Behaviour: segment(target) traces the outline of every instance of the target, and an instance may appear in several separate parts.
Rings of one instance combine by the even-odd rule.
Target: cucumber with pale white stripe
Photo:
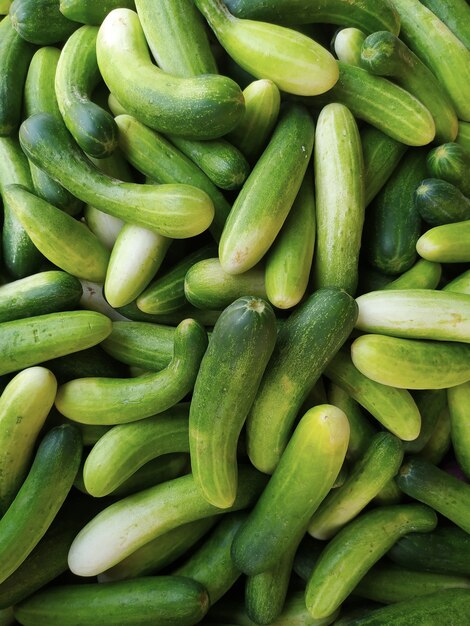
[[[470,382],[459,385],[448,389],[447,394],[450,417],[451,429],[451,437],[455,455],[460,466],[467,477],[470,477],[470,436],[468,407],[470,406]]]
[[[456,186],[465,196],[470,196],[470,182],[468,179],[468,173],[470,166],[470,151],[455,142],[449,142],[441,145],[430,151],[427,158],[427,164],[428,170],[431,176],[437,178],[442,179]]]
[[[425,232],[417,241],[416,248],[419,255],[427,260],[439,263],[465,263],[470,261],[470,220],[466,220],[461,222],[456,222],[435,227]]]
[[[465,0],[421,0],[423,5],[433,12],[456,36],[470,50],[470,9]]]
[[[424,289],[436,289],[441,279],[442,269],[441,265],[421,258],[408,270],[381,288],[383,290]]]
[[[439,226],[445,224],[462,221],[470,219],[470,200],[454,185],[446,181],[436,178],[430,178],[422,181],[415,193],[415,204],[418,211],[425,222],[432,226]]]

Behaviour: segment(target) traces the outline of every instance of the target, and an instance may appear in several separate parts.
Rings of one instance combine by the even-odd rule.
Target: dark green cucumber
[[[446,406],[441,412],[439,416],[435,427],[428,441],[422,450],[418,454],[419,457],[435,465],[439,465],[451,447],[451,426],[449,410]]]
[[[115,8],[124,8],[135,9],[135,4],[134,0],[101,0],[99,3],[94,0],[60,0],[60,12],[70,20],[85,24],[99,26],[108,14]]]
[[[398,37],[389,32],[381,31],[368,36],[362,47],[360,66],[375,75],[388,77],[393,79],[401,86],[423,103],[432,114],[436,128],[436,142],[454,141],[458,132],[458,120],[450,98],[433,73]]]
[[[419,289],[436,289],[441,279],[442,269],[441,265],[424,259],[419,259],[410,269],[402,274],[397,278],[383,286],[379,289],[388,290]]]
[[[387,274],[397,274],[409,270],[417,258],[416,244],[421,233],[421,219],[414,202],[414,193],[420,182],[426,174],[426,155],[425,151],[414,150],[405,155],[384,187],[368,210],[365,222],[364,245],[367,258],[372,266]]]
[[[435,14],[454,34],[466,47],[470,49],[470,9],[465,0],[422,0],[422,4]]]
[[[84,626],[92,621],[99,615],[102,626],[114,626],[117,622],[122,626],[189,626],[200,621],[209,607],[207,593],[201,585],[187,578],[171,576],[142,578],[112,583],[68,585],[55,587],[37,593],[21,603],[15,609],[15,617],[25,626]]]
[[[406,453],[416,454],[422,451],[429,441],[437,425],[441,412],[447,407],[447,402],[446,391],[441,389],[435,390],[427,390],[414,392],[413,396],[421,415],[421,429],[418,437],[414,441],[404,442],[404,448]]]
[[[101,79],[96,57],[96,41],[98,33],[98,28],[93,26],[82,26],[72,35],[68,39],[61,52],[55,79],[55,90],[60,111],[66,126],[81,148],[89,155],[96,158],[104,158],[110,155],[118,145],[118,130],[112,115],[101,107],[91,100],[91,94]]]
[[[405,493],[415,499],[427,504],[452,521],[466,532],[470,532],[470,485],[456,478],[428,462],[418,458],[413,458],[402,467],[396,479],[399,488]]]
[[[59,11],[59,0],[14,0],[10,8],[10,16],[14,27],[23,39],[32,43],[37,44],[42,46],[64,41],[79,27],[79,24],[68,19]]]
[[[429,152],[427,159],[427,165],[430,175],[435,178],[440,178],[454,185],[466,196],[470,196],[470,182],[468,178],[468,172],[470,168],[470,151],[468,151],[458,143],[449,142],[441,145]]]
[[[8,136],[16,131],[21,121],[21,108],[23,97],[23,89],[29,65],[34,54],[35,48],[21,37],[13,27],[11,18],[7,16],[0,22],[0,71],[2,78],[0,85],[0,136]]]
[[[129,305],[117,309],[117,313],[130,320],[168,325],[175,327],[183,320],[189,318],[194,319],[203,325],[209,327],[214,325],[222,312],[219,310],[202,310],[188,304],[176,310],[172,313],[156,315],[149,314],[142,312],[137,306],[135,302]]]
[[[334,355],[349,335],[356,319],[357,311],[355,301],[344,291],[332,288],[318,290],[294,312],[280,330],[276,346],[261,383],[258,394],[250,412],[247,423],[248,453],[253,464],[263,472],[272,473],[277,465],[290,436],[293,423],[310,390]]]
[[[454,387],[448,389],[447,394],[451,423],[451,437],[455,455],[460,466],[468,479],[470,475],[470,431],[468,421],[468,409],[470,398],[470,383],[464,383],[464,384]]]
[[[70,425],[63,425],[53,429],[42,439],[30,470],[14,501],[0,520],[0,583],[4,582],[23,562],[44,535],[58,512],[71,488],[79,466],[82,449],[80,433],[76,428]]]
[[[418,240],[416,246],[418,254],[422,257],[430,261],[440,263],[464,263],[470,261],[470,220],[469,220],[433,227],[424,233]]]
[[[436,226],[470,219],[470,199],[463,195],[461,191],[454,185],[444,180],[436,178],[424,179],[414,193],[415,205],[423,220],[428,224],[432,226]]]
[[[102,350],[100,345],[97,345],[77,352],[52,359],[44,362],[44,366],[49,368],[55,375],[59,383],[63,384],[73,379],[80,377],[95,376],[118,377],[127,375],[127,368],[113,359]]]
[[[82,288],[80,282],[74,277],[64,272],[58,271],[46,271],[0,286],[0,322],[5,322],[17,319],[77,308],[82,294]]]
[[[233,505],[237,492],[237,444],[240,433],[257,393],[261,379],[273,351],[277,336],[277,330],[275,316],[269,304],[263,300],[251,297],[244,297],[237,300],[223,311],[214,328],[208,349],[202,360],[194,388],[189,417],[189,428],[191,463],[195,482],[208,502],[220,508],[227,508]]]

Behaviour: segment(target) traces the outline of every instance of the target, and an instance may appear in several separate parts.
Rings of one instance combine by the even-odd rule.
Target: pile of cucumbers
[[[470,623],[470,5],[461,0],[0,0],[0,194],[2,207],[0,269],[0,626],[255,626],[463,626]]]

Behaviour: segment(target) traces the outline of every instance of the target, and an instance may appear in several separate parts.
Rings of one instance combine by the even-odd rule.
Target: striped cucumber
[[[462,221],[470,219],[470,199],[463,195],[461,191],[454,185],[446,181],[436,178],[430,178],[422,181],[415,193],[415,205],[423,220],[428,224],[432,226],[439,226],[445,224]]]
[[[469,416],[468,410],[470,398],[470,383],[467,382],[461,385],[450,388],[447,392],[448,403],[451,423],[451,437],[455,455],[461,468],[468,478],[470,475],[470,439]]]
[[[435,227],[425,232],[418,240],[416,246],[417,251],[420,256],[430,261],[441,263],[464,263],[470,261],[470,219],[462,222],[456,222]]]
[[[470,151],[463,147],[458,143],[448,142],[437,147],[430,151],[427,158],[427,164],[428,170],[431,176],[437,178],[442,179],[454,185],[466,196],[470,196],[470,183],[468,180],[468,171],[470,167]]]
[[[60,0],[60,12],[70,20],[85,24],[99,26],[105,18],[109,12],[116,8],[124,8],[135,9],[135,5],[134,0],[102,0],[98,3],[94,0]]]
[[[383,290],[401,290],[408,289],[412,290],[419,289],[432,290],[436,289],[441,279],[442,270],[441,265],[421,258],[408,270],[381,288]]]
[[[446,0],[442,1],[436,0],[422,0],[422,4],[435,14],[454,34],[470,50],[470,30],[469,26],[470,14],[470,10],[465,0]]]
[[[43,46],[65,41],[80,25],[68,19],[59,11],[59,0],[14,0],[10,8],[10,15],[12,23],[19,34],[26,41]]]

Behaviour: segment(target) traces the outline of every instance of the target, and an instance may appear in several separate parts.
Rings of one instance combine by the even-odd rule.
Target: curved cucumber
[[[105,571],[148,542],[184,523],[223,513],[223,510],[211,505],[201,496],[192,476],[187,475],[156,486],[123,499],[109,506],[82,529],[73,542],[69,554],[69,566],[72,572],[81,576],[93,576]],[[255,501],[265,484],[265,478],[253,469],[243,468],[240,472],[240,489],[235,502],[231,509],[235,511],[249,506]]]
[[[367,572],[393,545],[401,537],[409,533],[432,531],[437,523],[437,517],[433,510],[425,506],[412,504],[383,507],[367,512],[350,523],[333,538],[321,554],[307,584],[305,601],[309,612],[314,619],[325,617],[335,611],[348,596]]]
[[[20,142],[28,158],[80,199],[111,215],[155,231],[165,236],[177,238],[191,237],[206,230],[213,219],[214,211],[210,198],[203,191],[188,185],[143,185],[118,181],[100,172],[85,156],[74,142],[63,124],[48,114],[39,114],[30,118],[23,123],[20,130]]]
[[[316,287],[339,287],[353,295],[357,287],[359,255],[364,217],[364,170],[360,138],[356,122],[348,109],[340,104],[330,104],[321,111],[317,124],[314,154],[317,226],[316,251],[313,272]],[[345,204],[349,210],[344,210]]]
[[[445,224],[462,221],[470,219],[470,200],[454,185],[441,179],[433,178],[423,180],[415,192],[415,204],[418,211],[425,222],[432,226],[439,226]]]
[[[440,19],[469,50],[470,48],[470,30],[469,26],[470,18],[470,10],[465,0],[445,0],[444,2],[440,0],[423,0],[422,3]]]
[[[81,26],[67,41],[61,52],[55,79],[55,90],[58,104],[63,120],[69,131],[82,149],[91,156],[97,158],[103,158],[109,156],[118,145],[118,133],[115,121],[110,113],[91,101],[91,95],[101,78],[96,57],[96,42],[99,28],[92,26]]]
[[[60,13],[58,0],[14,0],[10,8],[10,15],[12,23],[19,34],[26,41],[43,46],[52,44],[66,40],[80,25],[68,19]]]
[[[467,383],[448,389],[447,394],[451,425],[451,437],[455,455],[460,466],[468,478],[470,475],[470,440],[469,417],[468,409],[470,400],[470,383]]]
[[[307,529],[310,518],[332,487],[343,463],[346,453],[350,430],[346,415],[339,409],[330,405],[320,405],[311,409],[302,417],[289,442],[270,481],[246,521],[236,535],[232,547],[232,557],[236,566],[243,572],[251,576],[273,569],[283,557],[294,553]]]
[[[135,9],[135,4],[134,0],[102,0],[98,3],[94,0],[60,0],[60,12],[69,19],[81,23],[99,26],[105,18],[109,12],[116,8],[122,8]]]
[[[381,288],[383,290],[403,290],[408,289],[412,290],[419,289],[433,290],[436,289],[441,279],[442,269],[440,264],[431,262],[424,259],[419,259],[411,268],[392,281]]]
[[[82,447],[79,431],[71,425],[62,425],[49,431],[40,444],[29,472],[14,501],[0,520],[0,583],[4,581],[18,568],[44,535],[58,512],[71,488],[79,466]]]
[[[416,246],[417,251],[420,256],[430,261],[441,263],[458,263],[470,261],[470,219],[462,222],[457,222],[434,227],[423,234],[418,240]]]
[[[111,333],[111,321],[105,316],[99,313],[88,311],[73,311],[47,314],[0,324],[0,352],[2,356],[2,362],[0,366],[0,374],[16,371],[42,362],[54,358],[82,350],[97,344]]]
[[[470,167],[470,151],[463,147],[458,143],[449,142],[441,145],[429,152],[427,159],[427,164],[428,170],[431,176],[437,178],[442,179],[456,186],[465,196],[470,196],[470,183],[468,180],[468,171]]]
[[[73,380],[60,387],[56,399],[56,406],[63,415],[75,421],[92,424],[119,424],[139,420],[164,411],[180,401],[193,387],[201,360],[207,346],[207,336],[202,326],[194,320],[188,319],[180,323],[175,333],[175,342],[173,359],[165,369],[156,373],[148,373],[133,379],[101,378],[85,378]]]

